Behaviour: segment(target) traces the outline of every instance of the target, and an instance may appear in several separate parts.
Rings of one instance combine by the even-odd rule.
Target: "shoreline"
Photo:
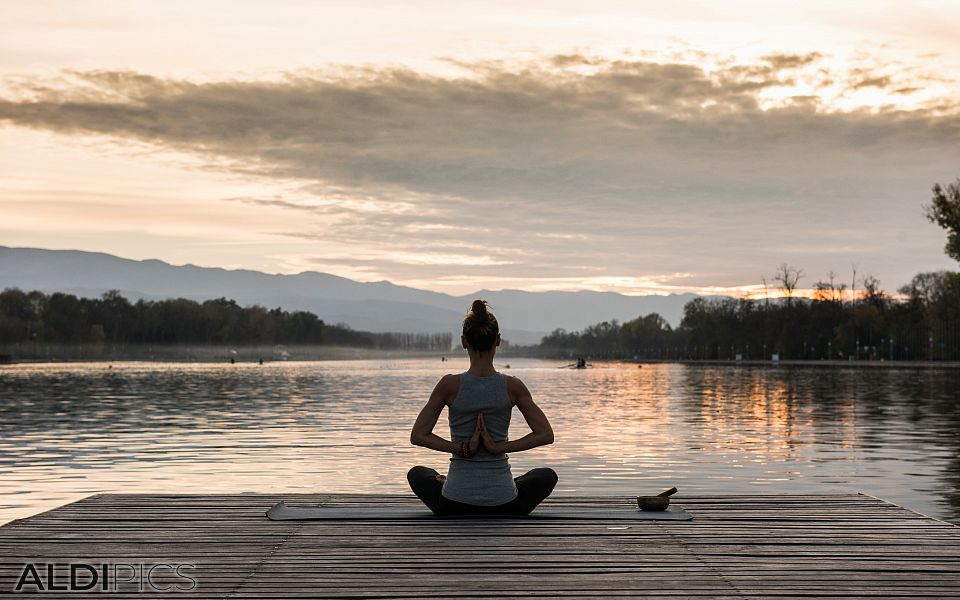
[[[262,357],[262,364],[322,361],[431,358],[447,357],[448,361],[460,357],[461,353],[455,350],[445,353],[437,351],[426,351],[382,350],[346,347],[306,348],[289,347],[293,352],[286,357],[278,357],[248,349],[237,349],[237,354],[231,355],[218,348],[203,349],[203,352],[173,352],[168,348],[166,352],[96,355],[75,354],[71,356],[31,356],[0,363],[0,368],[18,365],[104,363],[232,364],[240,365],[259,364]],[[843,368],[955,369],[960,369],[960,361],[816,360],[783,360],[775,361],[754,359],[748,360],[714,359],[672,359],[596,358],[588,361],[588,365],[618,364],[637,364],[640,368],[644,365],[673,364],[699,366],[768,368],[787,367]],[[562,362],[569,359],[506,353],[498,355],[498,359],[505,361],[512,359],[532,359]]]
[[[928,369],[955,369],[960,368],[960,361],[898,361],[876,360],[782,360],[776,361],[755,359],[749,360],[713,359],[686,360],[682,359],[624,359],[618,362],[642,365],[647,364],[671,364],[727,366],[774,367],[788,366],[844,368],[905,368]]]
[[[445,352],[433,350],[395,350],[361,348],[342,346],[286,346],[279,351],[272,347],[228,347],[224,346],[210,347],[152,347],[136,348],[132,350],[99,351],[76,347],[61,347],[44,352],[19,353],[8,349],[0,351],[0,356],[10,359],[0,361],[0,367],[25,364],[116,363],[147,362],[164,363],[231,363],[231,358],[237,364],[277,363],[328,360],[423,358],[435,357],[439,362],[441,355],[450,358],[458,355],[455,351]]]

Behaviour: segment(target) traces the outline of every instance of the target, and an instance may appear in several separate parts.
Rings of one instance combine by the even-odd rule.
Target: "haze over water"
[[[106,363],[14,365],[0,371],[0,524],[99,492],[147,493],[309,492],[409,493],[404,474],[411,465],[424,464],[445,471],[445,455],[409,445],[410,426],[441,374],[466,369],[466,359],[423,359],[234,364]],[[942,519],[960,522],[960,413],[956,399],[960,370],[873,368],[762,368],[715,366],[604,364],[585,370],[564,369],[559,362],[528,359],[498,360],[499,368],[524,380],[551,421],[556,433],[555,445],[510,456],[515,475],[535,466],[553,466],[561,477],[556,494],[637,495],[676,486],[686,494],[844,493],[862,491]],[[521,415],[515,410],[511,438],[527,433]],[[437,432],[448,437],[444,411]]]

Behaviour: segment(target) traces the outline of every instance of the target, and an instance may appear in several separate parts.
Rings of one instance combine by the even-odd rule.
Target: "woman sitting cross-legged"
[[[553,443],[554,435],[548,419],[535,403],[526,387],[519,379],[498,373],[493,366],[493,359],[500,342],[499,327],[495,316],[489,312],[485,301],[475,300],[463,323],[462,345],[469,351],[470,368],[460,375],[445,375],[436,386],[412,428],[411,443],[452,455],[447,476],[440,475],[436,470],[422,466],[412,467],[407,476],[412,490],[436,516],[473,515],[527,515],[551,493],[557,482],[557,474],[551,468],[537,468],[513,479],[507,454]],[[508,441],[508,431],[513,405],[519,409],[532,431],[520,439]],[[448,409],[451,440],[440,438],[433,430],[445,405]]]

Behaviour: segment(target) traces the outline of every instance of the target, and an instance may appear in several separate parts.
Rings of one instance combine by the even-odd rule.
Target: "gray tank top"
[[[459,392],[447,410],[452,441],[469,441],[473,434],[479,413],[483,413],[485,425],[495,441],[507,441],[512,409],[512,403],[508,394],[506,376],[500,373],[489,376],[478,377],[466,372],[459,375]],[[481,446],[476,455],[470,458],[453,456],[442,491],[442,496],[455,501],[480,506],[495,506],[507,503],[517,497],[517,490],[506,454],[491,454]]]

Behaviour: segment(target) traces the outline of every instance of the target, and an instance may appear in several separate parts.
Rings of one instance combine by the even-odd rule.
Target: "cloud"
[[[707,270],[743,278],[748,260],[760,271],[789,257],[756,258],[756,253],[812,242],[825,248],[846,247],[898,229],[907,211],[901,205],[908,190],[922,200],[931,181],[954,176],[960,145],[960,104],[955,95],[904,108],[893,100],[924,86],[923,78],[883,76],[867,68],[843,71],[827,66],[823,54],[770,54],[753,63],[717,60],[712,68],[694,63],[609,58],[573,53],[524,62],[448,60],[459,75],[431,75],[400,67],[360,67],[289,73],[270,81],[233,80],[197,82],[122,71],[69,72],[56,79],[7,81],[8,96],[0,101],[0,122],[68,134],[98,135],[201,155],[222,168],[296,184],[297,193],[271,198],[232,198],[236,202],[298,212],[324,226],[322,235],[349,244],[368,244],[439,273],[465,254],[450,248],[468,240],[482,259],[460,261],[468,270],[497,269],[519,277],[532,269],[560,273],[566,266],[611,269],[610,276]],[[843,95],[866,87],[891,92],[885,105],[842,110],[831,105],[828,93]],[[444,246],[436,260],[421,258],[411,242]],[[771,106],[768,95],[800,87]],[[702,263],[695,270],[677,256]],[[291,236],[310,237],[310,231],[290,231]]]
[[[811,52],[803,54],[783,53],[776,53],[763,56],[762,59],[768,63],[775,69],[779,70],[786,69],[791,69],[806,66],[816,62],[823,58],[823,54],[816,52]]]
[[[204,83],[165,79],[137,73],[102,71],[71,73],[59,81],[21,84],[20,99],[0,101],[0,118],[18,125],[71,133],[105,134],[235,161],[235,168],[346,187],[395,186],[409,191],[485,200],[496,197],[581,200],[651,193],[709,179],[711,195],[721,191],[744,194],[743,177],[761,171],[780,181],[801,163],[836,174],[845,168],[836,162],[837,154],[882,149],[882,145],[911,141],[934,145],[956,142],[958,117],[936,116],[925,110],[839,113],[814,110],[805,103],[762,111],[756,95],[764,90],[794,83],[791,75],[797,67],[810,66],[820,55],[769,55],[759,64],[731,64],[711,73],[696,65],[564,55],[533,64],[509,65],[494,61],[459,64],[468,71],[462,78],[431,76],[400,68],[384,69],[360,68],[328,73],[292,73],[277,81],[227,81]],[[889,86],[891,78],[857,70],[850,89]],[[589,72],[576,71],[571,65],[589,65]]]
[[[866,87],[885,88],[889,87],[891,85],[892,81],[891,77],[887,76],[877,76],[875,77],[866,77],[854,83],[853,88],[856,89],[861,89]]]

